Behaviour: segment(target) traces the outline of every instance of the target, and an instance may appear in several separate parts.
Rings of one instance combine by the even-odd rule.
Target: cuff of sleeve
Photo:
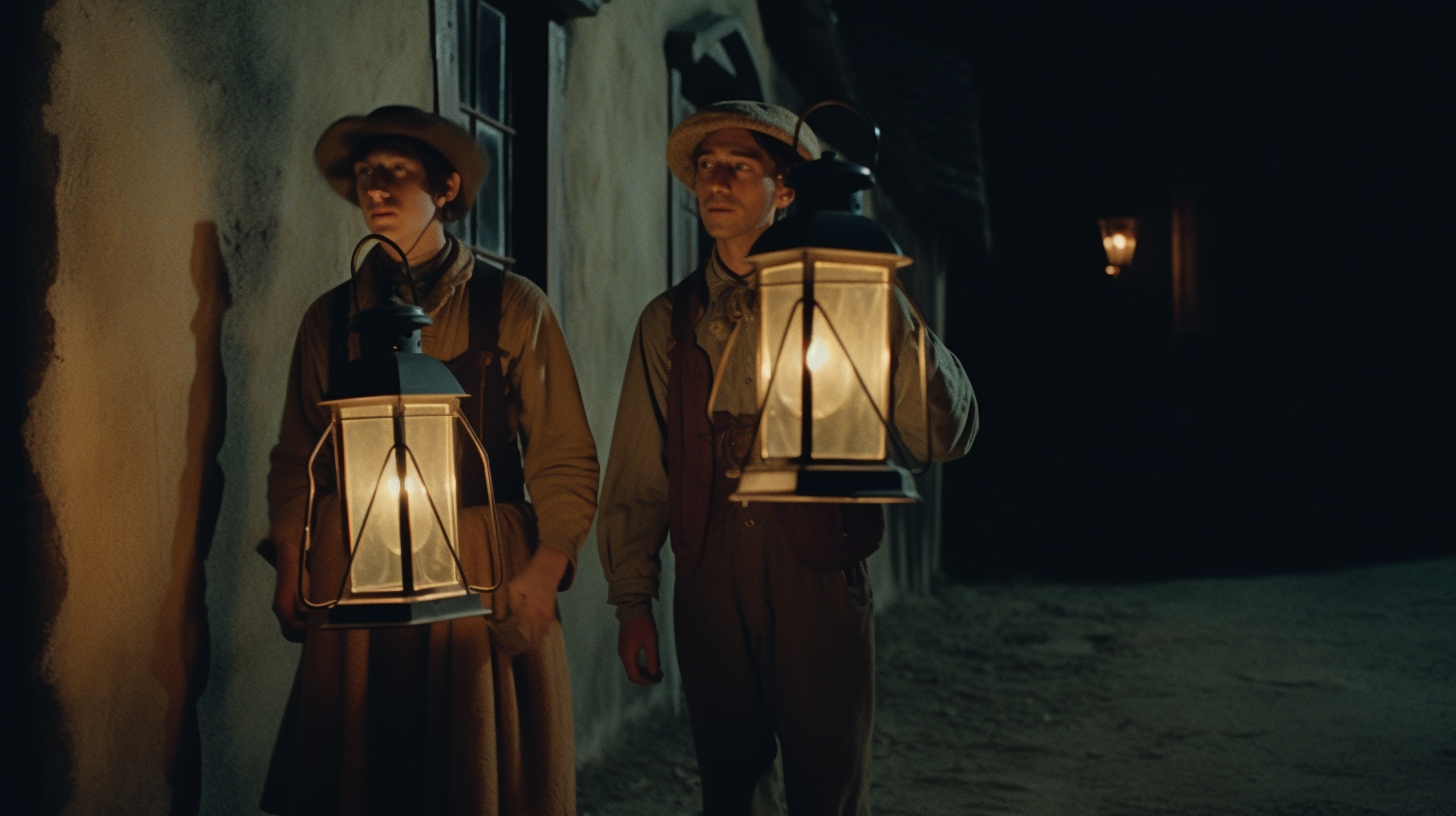
[[[656,598],[658,593],[658,582],[655,575],[642,577],[625,577],[609,581],[608,594],[608,603],[617,606],[633,603],[642,600],[651,600]]]
[[[620,622],[624,622],[652,616],[651,597],[643,597],[616,604],[615,618]]]
[[[557,589],[558,592],[565,591],[571,587],[573,583],[576,569],[578,552],[577,548],[570,546],[564,542],[553,540],[541,539],[540,546],[562,553],[567,557],[568,562]]]

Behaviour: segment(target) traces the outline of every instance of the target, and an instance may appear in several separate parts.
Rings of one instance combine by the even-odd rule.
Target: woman
[[[303,641],[303,653],[264,791],[263,809],[275,813],[574,814],[575,804],[571,703],[555,593],[568,587],[595,509],[598,468],[595,449],[562,333],[543,293],[526,279],[479,262],[443,225],[466,214],[487,172],[487,162],[468,133],[440,117],[407,106],[387,106],[362,117],[344,117],[324,131],[314,159],[333,189],[361,209],[365,230],[387,236],[402,249],[414,274],[413,288],[395,251],[382,242],[362,261],[352,296],[347,283],[320,298],[306,311],[295,345],[278,443],[272,452],[269,479],[270,538],[278,574],[273,608],[286,638]],[[433,323],[422,330],[423,351],[447,363],[470,395],[461,409],[492,453],[492,473],[502,535],[505,588],[484,599],[488,607],[510,610],[504,621],[478,616],[424,625],[377,629],[321,629],[325,612],[306,609],[298,595],[298,566],[308,488],[307,459],[329,420],[322,401],[331,369],[358,353],[358,338],[340,327],[351,313],[397,297],[409,303],[415,290]],[[470,580],[484,584],[491,572],[484,492],[478,462],[462,457],[460,536]],[[332,484],[320,485],[308,575],[340,574],[345,548]],[[316,579],[315,602],[338,582]]]

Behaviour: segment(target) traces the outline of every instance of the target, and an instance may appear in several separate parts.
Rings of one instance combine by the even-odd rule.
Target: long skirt
[[[575,777],[571,703],[564,642],[559,619],[526,643],[511,619],[499,623],[480,616],[422,625],[371,629],[323,629],[326,612],[317,609],[310,614],[303,652],[270,766],[261,805],[266,812],[291,816],[374,814],[526,815],[575,816]],[[525,567],[536,542],[534,514],[528,504],[501,504],[499,516],[506,581]],[[460,513],[460,539],[469,579],[480,584],[489,576],[487,511],[468,508]],[[319,540],[310,553],[310,576],[315,587],[336,587],[343,568],[338,559],[341,542]],[[337,503],[326,498],[320,503],[318,519],[337,512]],[[482,597],[487,607],[505,599],[504,590]]]

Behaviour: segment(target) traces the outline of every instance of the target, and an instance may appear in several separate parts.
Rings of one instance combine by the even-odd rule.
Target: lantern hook
[[[404,266],[405,276],[409,282],[412,299],[412,305],[419,306],[420,298],[412,268],[405,252],[399,245],[389,238],[381,234],[371,233],[359,241],[351,256],[350,274],[351,292],[355,312],[361,311],[358,297],[357,276],[360,250],[371,240],[386,244],[392,248],[399,256]]]
[[[881,131],[877,124],[857,106],[846,102],[831,99],[818,102],[803,112],[798,118],[794,131],[792,149],[797,152],[799,145],[800,131],[809,114],[825,107],[840,107],[848,110],[855,114],[871,131],[874,141],[874,145],[869,168],[873,174],[878,168],[878,161],[881,139]]]

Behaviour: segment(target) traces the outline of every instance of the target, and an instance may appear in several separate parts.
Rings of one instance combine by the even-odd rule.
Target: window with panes
[[[511,231],[512,138],[517,134],[511,123],[507,46],[508,18],[501,9],[482,0],[442,0],[436,3],[436,33],[440,113],[462,125],[470,132],[490,163],[489,175],[469,216],[451,225],[451,231],[474,248],[476,252],[510,267],[514,262]]]

